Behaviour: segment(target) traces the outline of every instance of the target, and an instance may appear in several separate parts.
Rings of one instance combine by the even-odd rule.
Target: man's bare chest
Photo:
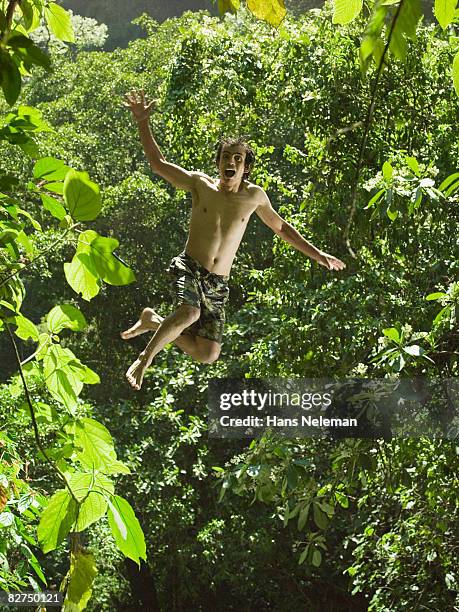
[[[198,217],[204,221],[206,217],[210,223],[214,222],[218,222],[224,225],[230,225],[234,223],[246,222],[257,207],[255,200],[247,191],[240,193],[223,193],[216,188],[211,186],[202,188],[192,194],[193,211],[193,215]]]

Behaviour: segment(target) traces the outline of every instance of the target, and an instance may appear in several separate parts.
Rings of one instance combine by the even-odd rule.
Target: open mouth
[[[230,169],[226,169],[224,174],[226,178],[232,178],[235,174],[236,173],[235,170]]]

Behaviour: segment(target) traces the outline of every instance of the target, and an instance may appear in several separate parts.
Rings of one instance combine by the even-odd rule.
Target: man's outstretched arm
[[[298,250],[325,267],[330,270],[340,270],[346,267],[341,260],[318,249],[304,238],[295,228],[281,217],[273,208],[265,192],[260,187],[259,190],[260,203],[255,212],[263,222],[275,232],[278,236]]]
[[[140,138],[146,157],[153,171],[177,188],[191,191],[195,187],[196,173],[190,172],[178,166],[167,161],[162,154],[159,147],[150,130],[149,119],[153,102],[146,103],[144,92],[132,91],[125,96],[125,106],[130,109],[137,124]]]

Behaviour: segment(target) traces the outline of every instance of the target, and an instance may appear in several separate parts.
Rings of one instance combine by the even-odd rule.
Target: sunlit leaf
[[[94,220],[99,214],[102,207],[99,187],[91,181],[86,173],[70,170],[66,175],[63,191],[64,198],[67,207],[72,217],[79,221],[85,221]]]
[[[334,4],[333,23],[338,24],[344,25],[350,22],[357,17],[361,10],[363,5],[363,0],[334,0]]]
[[[54,181],[63,180],[70,169],[63,161],[52,157],[46,157],[38,160],[35,164],[33,170],[33,175],[35,178],[44,179],[48,181]]]
[[[455,56],[453,61],[452,70],[453,84],[457,95],[459,96],[459,51]]]
[[[24,340],[31,338],[35,341],[38,341],[39,337],[39,333],[37,328],[34,323],[27,318],[22,315],[15,317],[15,322],[17,326],[15,333],[18,337]]]
[[[70,17],[70,14],[64,8],[53,2],[49,2],[45,7],[45,18],[53,34],[59,39],[66,42],[75,42],[74,34]]]
[[[47,326],[50,332],[57,334],[63,329],[67,328],[73,331],[82,331],[87,325],[86,319],[81,311],[73,305],[67,304],[63,304],[54,307],[47,315]]]
[[[68,283],[76,293],[81,294],[82,298],[89,301],[99,293],[100,287],[97,276],[94,276],[85,264],[81,260],[76,254],[70,263],[64,263],[64,270],[66,279]]]
[[[140,558],[146,560],[146,548],[144,535],[139,522],[135,515],[133,510],[129,503],[120,496],[114,495],[109,499],[108,520],[114,538],[118,547],[125,556],[131,559],[140,565]]]
[[[257,18],[267,22],[275,27],[279,26],[286,14],[284,0],[247,0],[247,6],[249,9]]]
[[[94,579],[97,574],[97,569],[95,559],[93,554],[83,549],[79,549],[77,552],[71,552],[70,563],[70,569],[64,581],[67,585],[65,600],[63,609],[69,612],[79,612],[85,609],[92,594],[92,587]]]
[[[236,13],[240,6],[240,0],[218,0],[218,5],[219,13],[222,15],[227,12]]]
[[[56,493],[51,497],[47,506],[41,515],[40,522],[37,529],[37,535],[43,551],[45,553],[55,549],[61,544],[70,531],[76,519],[77,505],[75,501],[70,495],[67,489],[56,491]]]
[[[454,17],[457,3],[457,0],[435,0],[434,7],[434,14],[438,21],[441,27],[444,29],[452,22]]]

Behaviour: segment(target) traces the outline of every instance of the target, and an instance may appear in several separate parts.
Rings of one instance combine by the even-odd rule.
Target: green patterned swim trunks
[[[225,313],[224,309],[229,296],[228,277],[212,273],[184,252],[172,260],[167,272],[172,276],[171,291],[175,308],[185,303],[200,308],[201,312],[200,318],[183,332],[202,337],[221,343],[225,320]]]

